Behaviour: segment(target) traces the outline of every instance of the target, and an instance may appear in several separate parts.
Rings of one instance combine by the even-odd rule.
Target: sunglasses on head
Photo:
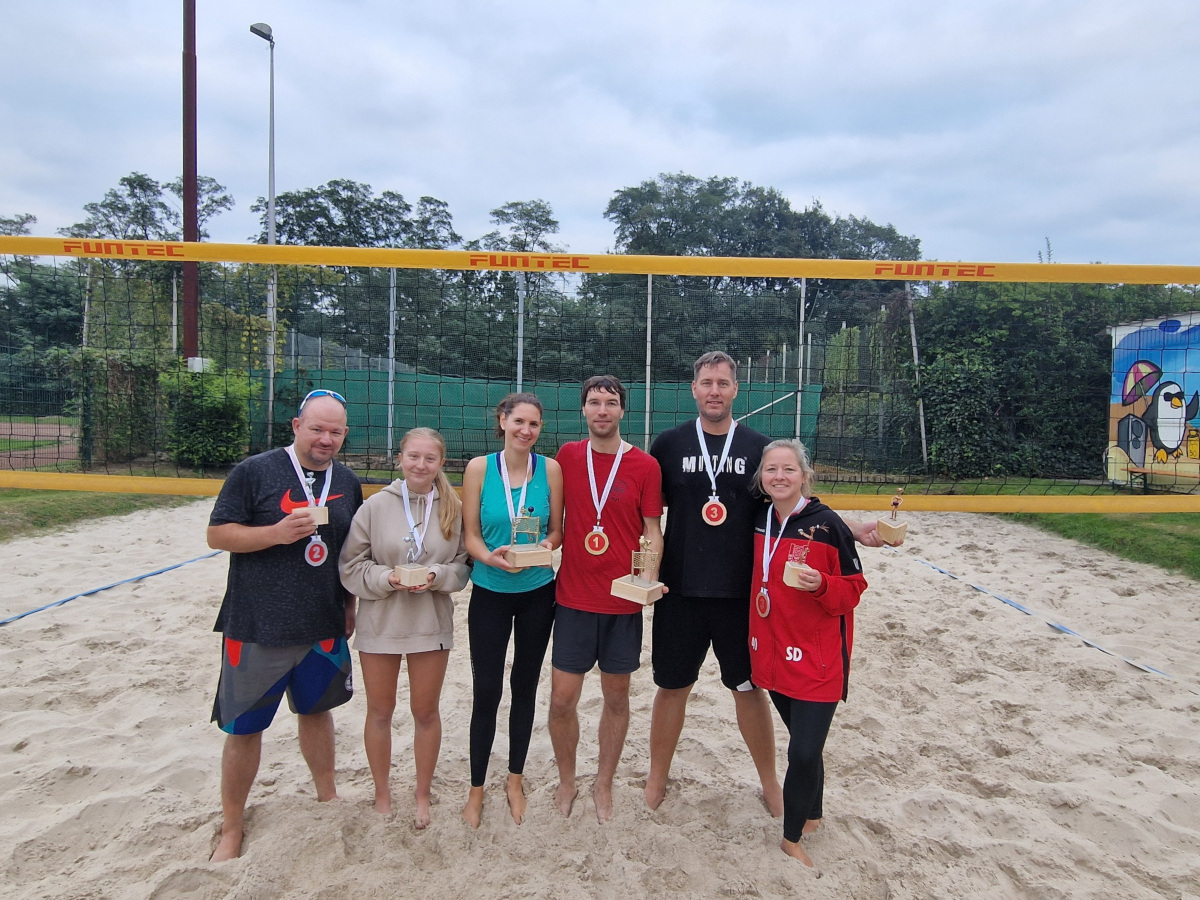
[[[317,389],[308,393],[301,402],[298,411],[298,415],[301,414],[308,401],[317,397],[327,396],[332,398],[339,402],[343,407],[347,407],[347,402],[343,396],[335,391],[324,389]]]

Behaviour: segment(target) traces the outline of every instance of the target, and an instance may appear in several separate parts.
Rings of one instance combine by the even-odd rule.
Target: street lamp
[[[265,23],[255,23],[250,26],[250,32],[270,43],[270,103],[269,126],[269,174],[267,220],[267,245],[276,245],[275,190],[274,94],[274,51],[275,43],[271,27]],[[273,436],[275,367],[277,320],[277,275],[275,265],[272,264],[268,285],[267,312],[269,326],[267,364],[268,373],[267,424],[267,447],[271,448]]]

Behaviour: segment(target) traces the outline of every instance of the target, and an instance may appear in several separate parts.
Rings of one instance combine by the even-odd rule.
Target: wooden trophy
[[[891,501],[891,513],[889,519],[878,519],[877,524],[877,531],[882,541],[889,546],[894,546],[900,543],[905,539],[907,528],[907,522],[897,522],[898,509],[903,501],[904,488],[898,488]]]
[[[524,516],[513,518],[510,548],[504,555],[505,560],[514,568],[545,567],[552,566],[553,554],[551,550],[543,547],[538,543],[541,525],[541,518]],[[522,543],[519,538],[523,535],[530,536],[531,540]]]
[[[325,525],[329,524],[329,511],[327,507],[323,506],[309,506],[308,509],[313,518],[315,526]]]
[[[631,574],[612,580],[611,593],[615,596],[646,606],[652,604],[662,596],[664,587],[663,582],[647,580],[645,572],[656,569],[659,559],[659,554],[649,550],[650,542],[644,535],[639,538],[640,550],[632,553]]]
[[[403,586],[409,588],[422,585],[432,580],[432,574],[428,567],[415,562],[416,554],[415,539],[410,535],[403,540],[410,545],[405,564],[395,566],[394,571]]]
[[[807,568],[806,559],[810,548],[810,544],[794,545],[789,549],[789,556],[783,570],[783,582],[791,588],[799,588],[798,574],[802,569]]]

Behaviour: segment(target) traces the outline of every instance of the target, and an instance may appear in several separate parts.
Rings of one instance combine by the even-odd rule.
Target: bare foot
[[[807,819],[802,830],[802,836],[807,836],[817,831],[821,824],[822,820],[820,819]]]
[[[574,799],[578,796],[578,789],[573,781],[569,785],[561,781],[555,793],[555,806],[564,817],[569,817],[572,811]]]
[[[414,791],[416,802],[416,811],[414,819],[414,825],[419,830],[425,829],[430,823],[430,813],[431,801],[429,795],[422,796]]]
[[[477,829],[480,825],[484,798],[484,788],[472,786],[470,789],[468,799],[463,809],[462,814],[465,821],[473,828]]]
[[[666,791],[666,787],[665,782],[661,784],[656,783],[648,778],[646,786],[644,791],[646,804],[650,810],[656,810],[665,799]]]
[[[763,784],[763,796],[764,804],[768,810],[771,816],[777,818],[782,816],[784,812],[783,795],[782,788],[777,780],[772,784]]]
[[[799,842],[790,842],[786,838],[781,841],[781,849],[788,855],[809,867],[815,869],[814,863],[802,847]]]
[[[383,794],[376,793],[373,809],[378,813],[382,815],[391,815],[391,798],[390,791]]]
[[[593,800],[598,822],[602,824],[608,821],[612,817],[613,807],[611,784],[603,784],[598,782],[593,785]]]
[[[210,862],[222,862],[239,857],[243,838],[243,832],[242,828],[228,829],[223,827],[220,839],[210,858]]]
[[[523,792],[523,775],[509,773],[506,789],[508,803],[513,821],[518,825],[522,824],[526,809],[527,802]]]

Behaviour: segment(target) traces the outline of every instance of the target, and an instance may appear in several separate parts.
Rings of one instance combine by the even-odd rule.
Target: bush
[[[181,368],[163,374],[159,380],[170,403],[170,429],[167,446],[177,464],[199,468],[223,467],[237,463],[245,457],[250,434],[248,412],[249,382],[243,373],[232,371],[189,372]]]
[[[84,349],[78,355],[81,423],[82,430],[80,456],[85,468],[92,462],[127,462],[153,453],[157,446],[157,430],[161,421],[158,385],[159,370],[152,353],[140,351],[106,352]]]

